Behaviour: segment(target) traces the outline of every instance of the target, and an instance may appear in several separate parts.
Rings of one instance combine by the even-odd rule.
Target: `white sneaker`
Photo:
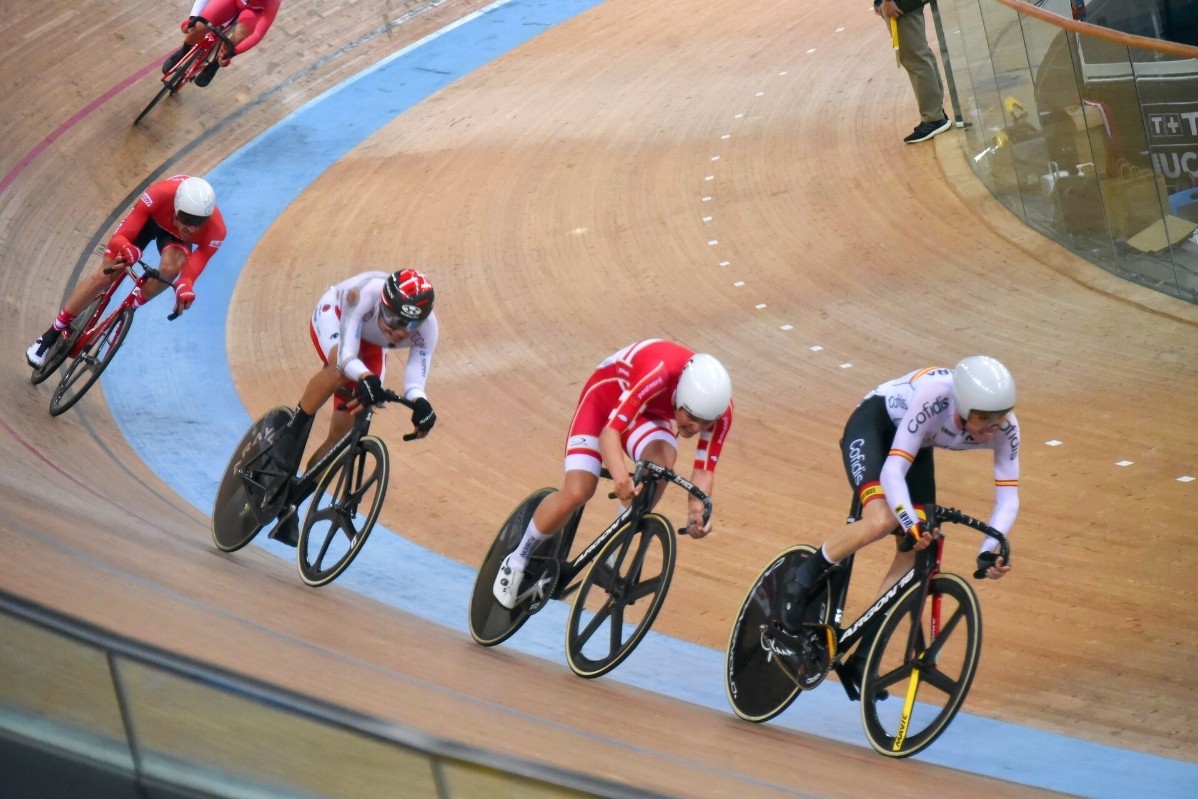
[[[27,350],[27,361],[30,367],[37,369],[42,368],[45,364],[47,355],[53,342],[44,342],[44,336],[38,338]]]
[[[493,595],[504,608],[511,609],[517,605],[517,600],[524,574],[523,570],[515,570],[509,566],[510,553],[501,564],[493,586]]]

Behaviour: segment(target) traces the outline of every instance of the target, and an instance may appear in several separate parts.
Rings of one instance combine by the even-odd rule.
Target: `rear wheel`
[[[299,538],[297,559],[301,579],[309,586],[318,587],[330,583],[348,567],[361,549],[376,523],[385,498],[389,477],[389,455],[384,441],[374,436],[363,436],[356,446],[346,450],[323,474],[309,504]]]
[[[780,618],[785,586],[793,577],[795,570],[816,551],[809,545],[798,545],[783,551],[761,572],[748,592],[732,628],[726,655],[725,682],[727,698],[734,711],[740,718],[757,723],[768,721],[786,709],[804,689],[780,661],[773,645],[780,630]],[[825,588],[823,593],[809,601],[804,621],[811,624],[828,624],[831,613],[830,589]]]
[[[68,366],[52,396],[49,408],[51,415],[56,416],[71,408],[91,387],[99,378],[119,349],[127,335],[133,319],[134,312],[132,308],[126,307],[118,311],[94,334]]]
[[[84,311],[77,316],[70,326],[67,335],[59,337],[57,341],[52,344],[46,355],[46,359],[42,367],[33,370],[31,376],[31,383],[36,385],[41,383],[57,370],[66,359],[85,328],[90,322],[103,298],[102,295],[95,298]]]
[[[912,585],[886,617],[873,640],[865,662],[861,693],[862,719],[868,739],[877,752],[890,757],[904,758],[918,753],[935,741],[957,714],[970,687],[977,668],[982,634],[980,608],[974,589],[956,574],[941,573],[933,576],[927,599],[922,598],[923,585]],[[881,704],[879,694],[886,690],[893,698]]]
[[[635,527],[626,525],[612,537],[598,553],[578,588],[567,627],[566,646],[567,660],[572,670],[581,677],[592,678],[606,674],[627,658],[649,630],[665,600],[676,563],[676,534],[665,517],[651,513],[643,516]]]
[[[478,572],[472,593],[469,615],[469,625],[472,637],[482,646],[494,646],[508,639],[549,599],[549,595],[533,595],[510,610],[504,607],[494,597],[493,586],[503,560],[521,541],[534,512],[544,498],[557,489],[541,488],[531,494],[518,504],[500,528],[493,541]],[[536,584],[549,572],[555,583],[558,570],[557,556],[566,533],[559,533],[543,545],[543,553],[535,553],[529,560],[523,584],[524,589]]]
[[[285,406],[278,406],[270,410],[251,425],[233,452],[218,488],[211,518],[213,540],[218,549],[227,552],[236,551],[248,544],[274,516],[270,508],[261,508],[261,501],[272,487],[277,486],[279,480],[288,477],[274,467],[270,458],[274,437],[291,419],[292,410]]]

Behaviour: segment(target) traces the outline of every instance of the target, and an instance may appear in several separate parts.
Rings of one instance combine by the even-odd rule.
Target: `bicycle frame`
[[[91,343],[98,331],[103,329],[109,321],[126,308],[136,311],[137,305],[134,298],[135,291],[143,286],[150,279],[158,280],[169,285],[174,284],[162,278],[158,270],[139,261],[144,271],[139,275],[135,273],[132,264],[114,268],[108,272],[121,271],[134,279],[134,285],[121,303],[106,316],[104,314],[115,293],[124,281],[124,277],[109,284],[108,288],[98,296],[100,301],[66,356],[72,358],[76,357]],[[178,317],[178,313],[172,313],[168,318],[172,320]]]
[[[871,638],[878,624],[888,613],[908,587],[914,583],[922,586],[919,616],[927,599],[932,579],[940,572],[945,542],[944,536],[938,536],[928,548],[917,552],[914,565],[882,594],[875,602],[845,629],[840,625],[852,574],[853,555],[835,567],[824,576],[834,601],[831,625],[836,635],[836,651],[830,654],[833,666],[842,677],[841,683],[850,699],[855,699],[851,682],[839,671],[846,659],[846,653],[863,640]],[[926,509],[929,529],[937,530],[942,521],[963,524],[999,541],[1001,553],[1005,560],[1009,559],[1009,546],[1004,536],[983,523],[954,509],[930,505]],[[930,635],[934,641],[940,634],[940,598],[933,595]],[[909,655],[915,645],[913,627],[907,645]]]
[[[180,60],[179,64],[188,64],[186,73],[179,79],[177,67],[162,75],[162,82],[166,84],[177,83],[172,89],[172,93],[185,83],[191,81],[210,63],[220,57],[218,42],[228,48],[231,54],[236,47],[226,34],[236,24],[236,16],[232,20],[217,26],[208,25],[207,30],[200,42],[193,46]],[[200,55],[192,61],[191,57],[199,49]]]
[[[563,599],[578,589],[579,584],[573,581],[593,562],[595,556],[619,530],[629,523],[635,526],[643,516],[651,510],[659,494],[656,486],[660,480],[677,485],[704,503],[704,524],[709,520],[712,512],[712,504],[708,495],[692,483],[672,470],[649,461],[639,461],[633,476],[635,484],[652,483],[635,496],[631,504],[572,561],[559,559],[559,571],[550,569],[522,594],[537,592],[550,599]],[[563,530],[560,551],[568,554],[573,543],[585,506],[576,511]],[[551,581],[555,584],[552,592],[546,595],[545,588]]]

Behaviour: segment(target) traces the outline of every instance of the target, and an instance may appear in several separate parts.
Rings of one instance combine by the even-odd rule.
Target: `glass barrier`
[[[91,790],[93,796],[287,798],[371,799],[382,796],[440,799],[517,796],[533,799],[648,798],[658,795],[593,777],[507,757],[433,737],[142,646],[0,591],[0,795],[22,797],[68,795],[62,775],[89,772],[95,777],[123,777],[112,791]],[[38,763],[15,763],[15,758],[38,758]]]
[[[975,174],[1004,206],[1034,229],[1116,275],[1191,302],[1198,302],[1198,49],[1097,29],[1015,0],[941,0],[934,12],[940,15],[964,124],[963,146]]]

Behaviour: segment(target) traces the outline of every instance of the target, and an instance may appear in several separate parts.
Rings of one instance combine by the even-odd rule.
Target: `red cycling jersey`
[[[252,30],[236,47],[233,54],[238,55],[247,51],[260,42],[272,24],[278,12],[282,0],[198,0],[194,5],[190,16],[201,17],[215,25],[221,25],[234,18]]]
[[[183,230],[176,224],[174,201],[177,188],[188,175],[177,175],[151,185],[140,197],[130,212],[120,224],[108,244],[106,255],[112,258],[123,246],[135,242],[148,222],[152,221],[165,232],[180,241],[167,246],[187,246],[189,253],[186,264],[180,273],[180,280],[193,284],[225,239],[226,229],[219,207],[214,208],[213,213],[204,224],[193,232]]]
[[[598,456],[596,439],[602,428],[609,427],[619,432],[626,446],[631,450],[637,443],[630,436],[651,434],[641,424],[648,421],[659,429],[665,426],[673,435],[675,414],[674,395],[682,370],[695,352],[675,342],[655,339],[632,344],[606,358],[596,369],[583,388],[567,444],[567,458],[576,455]],[[714,471],[732,422],[733,408],[731,403],[724,414],[700,434],[696,449],[694,468]]]

